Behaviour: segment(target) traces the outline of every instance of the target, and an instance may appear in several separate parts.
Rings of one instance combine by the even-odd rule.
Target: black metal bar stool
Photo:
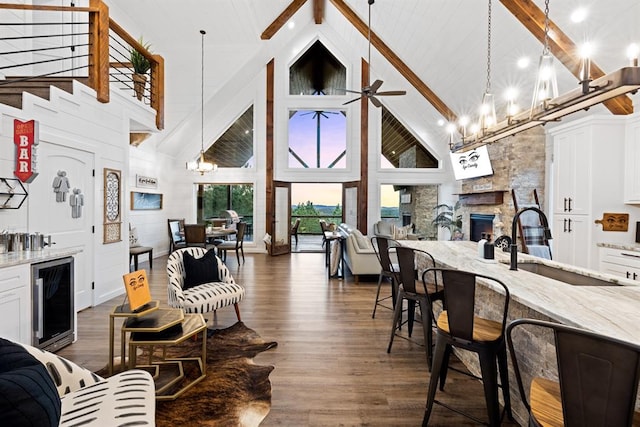
[[[428,282],[424,279],[428,276],[423,273],[422,280],[418,279],[417,274],[418,269],[429,269],[435,266],[435,260],[429,253],[421,250],[402,246],[389,248],[389,252],[394,251],[397,256],[399,271],[395,272],[398,280],[397,294],[394,311],[394,318],[387,353],[390,353],[396,332],[402,325],[403,300],[407,299],[407,324],[408,336],[411,337],[415,318],[415,303],[419,303],[421,320],[423,329],[425,350],[429,368],[431,366],[433,350],[432,346],[433,303],[438,300],[442,300],[444,295],[435,275],[433,282]],[[392,269],[397,267],[391,264]]]
[[[424,275],[431,272],[441,275],[446,309],[439,314],[436,324],[436,341],[423,425],[427,426],[434,402],[478,422],[483,422],[443,403],[435,400],[436,388],[440,381],[440,391],[444,390],[448,367],[449,357],[453,347],[478,353],[484,391],[490,426],[499,426],[502,418],[499,405],[496,361],[499,368],[505,411],[512,420],[507,367],[507,357],[505,335],[507,313],[510,298],[508,288],[499,280],[486,276],[465,271],[433,268],[424,271]],[[494,284],[504,289],[504,299],[503,312],[495,314],[500,320],[487,319],[476,315],[476,288],[478,279]]]
[[[375,236],[371,238],[372,246],[377,257],[381,267],[377,287],[376,297],[372,314],[372,318],[375,318],[376,310],[378,306],[393,310],[395,305],[397,292],[397,281],[395,277],[397,273],[395,273],[399,268],[396,264],[393,268],[391,257],[389,254],[389,247],[396,247],[400,245],[396,240],[380,236]],[[380,294],[382,283],[384,279],[389,279],[391,283],[391,296],[385,296],[380,299]],[[392,299],[392,305],[390,306],[382,304],[388,299]]]
[[[640,346],[584,330],[555,323],[531,319],[519,319],[510,323],[507,329],[507,340],[522,401],[529,412],[529,426],[579,426],[628,427],[640,425],[640,415],[635,410],[640,372]],[[530,348],[526,343],[530,336],[542,337],[545,330],[552,332],[559,380],[540,377],[537,372],[528,372],[527,377],[532,376],[528,398],[525,392],[518,359],[522,360],[523,347]],[[538,355],[528,353],[526,357],[530,359]],[[545,375],[548,375],[548,367],[545,367]]]

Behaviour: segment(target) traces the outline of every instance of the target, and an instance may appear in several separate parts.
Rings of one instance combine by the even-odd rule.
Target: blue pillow
[[[0,338],[0,413],[2,417],[2,425],[15,427],[30,426],[59,426],[61,414],[61,401],[53,380],[42,363],[33,356],[23,347],[5,339]]]
[[[185,280],[183,288],[185,290],[201,284],[213,282],[219,282],[218,267],[217,258],[214,250],[209,250],[200,258],[196,258],[186,251],[183,254],[183,260],[185,271]]]

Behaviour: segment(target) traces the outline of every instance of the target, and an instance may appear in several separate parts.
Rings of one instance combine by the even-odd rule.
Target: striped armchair
[[[129,370],[105,379],[86,369],[72,362],[53,353],[24,344],[20,344],[45,367],[52,379],[61,400],[61,411],[60,426],[109,426],[124,425],[124,419],[129,425],[144,426],[155,426],[155,387],[153,378],[149,372],[137,369]],[[123,405],[123,396],[128,403]]]
[[[168,288],[168,303],[171,307],[183,309],[185,313],[199,313],[204,314],[231,305],[235,308],[237,319],[241,320],[238,304],[243,298],[245,293],[245,288],[235,282],[228,269],[221,259],[216,257],[219,281],[201,284],[184,290],[185,277],[186,277],[183,258],[185,251],[195,258],[201,258],[208,250],[198,247],[189,247],[187,248],[179,249],[170,254],[167,262]]]

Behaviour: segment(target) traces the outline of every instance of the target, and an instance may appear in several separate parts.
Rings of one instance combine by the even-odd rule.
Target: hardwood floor
[[[377,278],[362,279],[357,286],[349,275],[346,280],[327,279],[323,253],[296,253],[273,258],[263,254],[246,254],[246,263],[239,266],[234,256],[228,256],[228,265],[235,279],[246,287],[246,297],[240,305],[243,322],[266,339],[278,341],[278,346],[255,357],[255,364],[276,366],[270,377],[272,385],[272,409],[262,426],[415,426],[421,424],[426,398],[426,389],[429,376],[419,325],[413,331],[414,342],[396,338],[391,354],[386,353],[392,318],[390,310],[378,308],[375,320],[371,318]],[[92,370],[105,367],[108,357],[108,330],[109,312],[123,301],[121,296],[101,305],[78,313],[78,340],[58,353]],[[450,370],[445,392],[439,392],[437,398],[472,414],[481,419],[487,419],[481,383]],[[147,270],[152,289],[152,296],[166,305],[166,256],[154,259],[154,270],[149,270],[146,261],[140,265]],[[476,425],[469,420],[436,404],[429,425],[438,426]],[[217,321],[212,327],[221,328],[231,326],[236,320],[233,307],[218,311]]]

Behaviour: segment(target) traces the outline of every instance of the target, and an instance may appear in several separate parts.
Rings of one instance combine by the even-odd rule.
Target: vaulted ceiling
[[[191,121],[198,125],[200,98],[200,29],[206,29],[206,99],[217,99],[222,89],[247,66],[249,59],[261,54],[268,57],[284,46],[294,45],[297,39],[314,31],[321,31],[334,37],[335,54],[357,60],[367,57],[367,43],[357,22],[366,24],[368,16],[367,0],[149,0],[108,0],[112,17],[135,36],[141,35],[152,43],[152,50],[165,58],[166,75],[165,114],[165,130],[161,139],[170,139],[175,130]],[[474,115],[484,92],[487,78],[487,0],[376,0],[371,9],[371,27],[379,46],[385,45],[392,54],[384,56],[374,47],[371,58],[371,77],[385,80],[383,90],[407,89],[407,96],[381,99],[395,116],[407,114],[403,122],[431,144],[444,144],[447,140],[445,131],[437,122],[449,111],[455,116]],[[575,45],[588,41],[595,47],[594,63],[606,73],[627,65],[625,50],[630,42],[640,43],[640,3],[636,0],[549,0],[549,18]],[[492,0],[491,88],[497,99],[498,115],[504,112],[503,94],[509,86],[519,88],[519,106],[528,109],[535,80],[534,70],[543,46],[534,33],[540,34],[540,29],[528,28],[522,22],[535,24],[536,16],[527,15],[528,4],[539,12],[545,8],[544,0]],[[565,46],[558,46],[558,55],[563,56],[569,67],[557,64],[560,93],[576,88],[577,84],[570,56],[576,54]],[[588,12],[583,22],[572,22],[571,15],[580,6]],[[532,61],[527,68],[519,68],[517,62],[524,55]],[[598,106],[590,111],[611,114],[604,106]],[[409,71],[409,75],[398,72],[398,62]],[[427,100],[424,87],[436,97]],[[216,100],[220,105],[226,104],[222,98]],[[291,10],[291,16],[281,14]]]

